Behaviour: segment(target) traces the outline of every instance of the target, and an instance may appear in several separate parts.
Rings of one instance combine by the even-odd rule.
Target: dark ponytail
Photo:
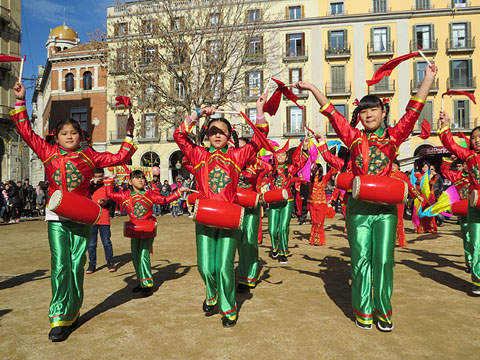
[[[234,142],[234,146],[235,148],[239,148],[239,139],[238,134],[236,130],[232,130],[232,133],[231,134]]]
[[[389,127],[388,126],[388,117],[390,109],[390,103],[388,101],[383,104],[384,105],[385,115],[384,120],[383,118],[385,128]]]
[[[356,127],[359,114],[359,110],[358,106],[354,109],[350,123],[350,125],[354,128]]]

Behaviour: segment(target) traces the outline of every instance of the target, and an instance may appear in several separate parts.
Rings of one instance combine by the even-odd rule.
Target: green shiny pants
[[[268,230],[271,238],[273,251],[278,253],[281,256],[290,256],[290,253],[288,249],[289,231],[289,227],[294,203],[291,201],[284,201],[270,204],[268,219]]]
[[[51,282],[52,298],[49,310],[49,319],[52,327],[72,325],[78,317],[84,294],[83,292],[84,266],[86,262],[86,251],[91,234],[91,226],[69,221],[48,221],[48,234],[51,256]]]
[[[137,278],[140,283],[141,287],[153,287],[153,279],[151,270],[150,255],[150,250],[153,244],[154,238],[143,238],[139,239],[135,238],[131,238],[131,252],[132,260],[136,273]]]
[[[197,223],[196,228],[197,261],[199,272],[206,285],[206,304],[211,305],[216,304],[218,298],[219,310],[220,314],[233,320],[237,318],[237,306],[235,298],[235,276],[234,263],[237,244],[241,238],[241,230],[220,229],[202,225]]]
[[[239,259],[239,264],[238,268],[239,276],[239,283],[246,285],[250,287],[255,287],[257,281],[259,276],[258,255],[258,238],[261,210],[261,206],[254,209],[250,208],[245,208],[245,212],[242,229],[242,236],[241,241],[238,247]]]
[[[397,205],[378,205],[354,199],[349,195],[346,217],[348,236],[351,252],[351,272],[352,282],[351,289],[353,310],[358,321],[364,324],[372,324],[374,312],[380,320],[390,323],[392,314],[391,299],[393,286],[394,249],[396,237],[397,217]]]
[[[471,244],[472,254],[472,270],[471,268],[472,283],[476,286],[480,286],[480,209],[473,208],[469,206],[468,208],[467,219],[469,228],[469,232]]]
[[[468,223],[467,216],[458,216],[458,218],[460,225],[462,235],[464,251],[465,255],[465,262],[468,267],[472,267],[472,260],[473,250],[472,243],[470,240],[470,235],[468,229],[469,228]]]

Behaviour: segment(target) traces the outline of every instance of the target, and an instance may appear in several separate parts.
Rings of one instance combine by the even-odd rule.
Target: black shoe
[[[116,272],[117,270],[117,269],[113,263],[109,263],[108,265],[107,263],[107,267],[109,271],[110,272]]]
[[[272,259],[277,259],[278,256],[278,252],[277,252],[273,250],[272,251],[271,255]]]
[[[393,329],[393,323],[388,323],[381,320],[378,320],[378,321],[377,325],[379,330],[383,332],[391,332]]]
[[[471,274],[471,267],[467,265],[465,271],[465,272],[469,274],[470,272]]]
[[[91,264],[90,264],[87,269],[86,272],[86,274],[91,274],[95,272],[96,270],[96,266]]]
[[[244,284],[240,283],[239,283],[237,287],[237,293],[246,293],[250,292],[250,287]]]
[[[472,293],[475,295],[480,295],[480,286],[473,285]]]
[[[214,309],[216,305],[208,305],[205,300],[203,303],[202,308],[205,313],[209,313],[213,312]]]
[[[142,289],[141,285],[138,285],[132,289],[132,293],[133,291],[134,293],[142,291]]]
[[[152,295],[152,287],[142,287],[141,290],[141,294],[146,297]]]
[[[360,322],[357,320],[356,319],[355,323],[358,328],[365,330],[370,330],[372,329],[372,325],[370,324],[364,324]]]
[[[286,256],[280,255],[279,258],[279,263],[282,264],[287,264],[288,262],[288,260]]]
[[[63,341],[68,338],[69,330],[69,326],[56,326],[58,327],[53,327],[49,333],[48,338],[50,340],[53,342],[58,342]]]
[[[235,326],[237,321],[236,320],[232,320],[226,317],[223,317],[222,319],[222,323],[223,327],[231,327]]]

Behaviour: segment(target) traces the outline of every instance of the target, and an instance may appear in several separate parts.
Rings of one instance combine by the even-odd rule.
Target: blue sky
[[[22,0],[22,53],[27,55],[27,60],[24,66],[23,78],[33,78],[38,76],[37,65],[45,65],[46,59],[46,50],[45,46],[50,30],[64,23],[64,9],[66,24],[75,30],[78,34],[82,43],[89,41],[89,34],[98,28],[105,29],[106,21],[106,7],[115,4],[115,0],[82,0],[78,1],[68,0]],[[30,100],[34,88],[27,89],[27,104]],[[23,84],[27,87],[34,84],[26,80]]]

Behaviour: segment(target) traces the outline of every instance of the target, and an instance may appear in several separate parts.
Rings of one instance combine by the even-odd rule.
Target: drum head
[[[352,195],[354,199],[358,199],[359,194],[360,192],[361,180],[359,176],[355,176],[353,180],[352,187]]]
[[[63,193],[62,190],[56,190],[52,195],[47,206],[49,210],[54,211],[57,209],[61,202],[63,197]]]

